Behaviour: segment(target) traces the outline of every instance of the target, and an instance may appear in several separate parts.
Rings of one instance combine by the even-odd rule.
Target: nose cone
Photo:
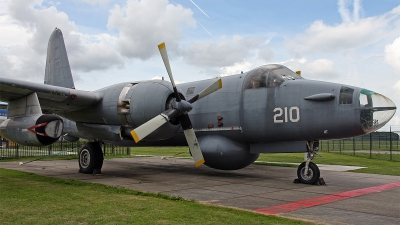
[[[396,106],[393,101],[385,96],[375,92],[369,90],[363,89],[360,93],[360,119],[362,128],[365,133],[370,133],[376,131],[382,127],[392,118],[396,111]]]

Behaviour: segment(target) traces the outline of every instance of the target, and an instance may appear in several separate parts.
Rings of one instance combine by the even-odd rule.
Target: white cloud
[[[339,0],[338,3],[338,10],[340,14],[343,21],[344,22],[358,21],[360,17],[360,14],[362,10],[361,0],[353,0],[353,15],[351,15],[349,8],[350,2],[352,1],[348,0]]]
[[[284,65],[293,70],[297,71],[301,71],[302,75],[303,76],[308,79],[331,80],[338,76],[338,72],[335,70],[333,61],[326,59],[318,59],[314,61],[310,62],[307,62],[307,60],[303,58],[302,59],[298,59],[296,60],[292,59],[287,62],[283,63]]]
[[[392,67],[396,69],[396,71],[400,72],[400,50],[399,52],[400,46],[400,37],[399,37],[395,39],[392,44],[389,44],[385,46],[385,62],[392,66]],[[398,86],[400,91],[400,83]]]
[[[92,5],[97,5],[95,4],[104,5],[110,2],[110,0],[83,0],[81,1],[86,2]]]
[[[397,95],[399,95],[400,93],[400,80],[398,80],[393,86],[393,88]]]
[[[226,76],[236,74],[238,74],[242,72],[246,72],[252,69],[253,69],[253,64],[249,62],[243,62],[239,63],[236,63],[232,66],[222,67],[221,69],[223,73],[219,75],[222,76]]]
[[[258,48],[258,56],[260,59],[265,61],[266,62],[270,61],[273,58],[274,54],[272,50],[271,50],[267,44],[263,45]]]
[[[342,9],[339,3],[339,10],[345,22],[334,25],[328,25],[320,20],[314,22],[306,29],[304,33],[297,35],[294,39],[287,42],[287,46],[296,53],[308,54],[309,53],[318,53],[335,52],[343,50],[353,49],[375,43],[390,35],[394,24],[399,22],[400,14],[400,5],[391,11],[380,16],[371,17],[360,19],[357,18],[352,21],[346,11]]]
[[[156,1],[150,0],[133,0],[127,2],[126,6],[115,5],[110,14],[107,26],[109,28],[116,28],[119,32],[119,37],[117,41],[117,46],[122,55],[131,58],[138,58],[144,60],[148,59],[157,53],[157,45],[163,42],[167,44],[169,51],[176,49],[178,45],[178,41],[182,39],[183,35],[180,29],[187,27],[196,27],[196,22],[193,18],[193,13],[190,9],[186,9],[179,5],[168,4],[168,0],[160,0]]]
[[[181,52],[184,59],[187,63],[193,65],[201,67],[225,67],[232,66],[236,63],[243,63],[246,57],[251,56],[259,47],[263,46],[264,40],[259,37],[245,37],[236,35],[229,39],[225,37],[221,37],[221,39],[219,42],[211,41],[206,41],[195,43],[189,46]]]
[[[0,27],[1,31],[0,40],[0,46],[4,48],[9,48],[15,45],[17,45],[24,42],[29,38],[31,38],[32,34],[28,32],[27,31],[27,30],[17,24],[13,23],[13,19],[9,17],[11,16],[6,15],[2,15],[4,16],[0,16]]]
[[[73,21],[70,21],[66,13],[58,11],[56,7],[52,6],[48,7],[42,5],[42,1],[36,1],[14,0],[7,3],[7,14],[0,17],[0,47],[7,56],[7,62],[10,66],[10,69],[5,71],[5,76],[25,79],[29,73],[29,80],[39,80],[43,79],[47,45],[50,35],[54,28],[58,27],[62,30],[70,60],[71,67],[75,72],[82,71],[86,72],[95,70],[106,69],[116,66],[121,67],[124,65],[121,57],[113,46],[116,39],[107,34],[86,35],[79,32]]]
[[[156,76],[152,78],[150,79],[152,80],[160,80],[164,79],[160,76]]]

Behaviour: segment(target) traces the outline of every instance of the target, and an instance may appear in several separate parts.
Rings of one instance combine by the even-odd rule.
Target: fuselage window
[[[339,102],[339,104],[352,104],[353,102],[353,97],[354,89],[347,87],[345,87],[343,86],[340,91]]]

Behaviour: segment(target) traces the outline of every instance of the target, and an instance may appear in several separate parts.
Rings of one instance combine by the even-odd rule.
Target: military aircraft
[[[297,174],[300,181],[309,184],[314,183],[321,176],[317,166],[311,162],[318,150],[318,140],[348,138],[373,132],[385,125],[392,117],[396,110],[395,104],[388,98],[373,91],[353,86],[306,79],[281,64],[264,65],[244,73],[176,85],[173,78],[164,42],[158,46],[171,82],[160,80],[135,81],[116,84],[94,91],[85,91],[75,89],[62,33],[57,27],[51,35],[48,45],[44,84],[34,83],[16,79],[0,78],[0,100],[8,103],[8,116],[0,125],[0,135],[19,144],[37,146],[48,145],[56,141],[63,135],[66,140],[75,141],[82,137],[93,141],[85,144],[79,151],[79,168],[82,173],[101,173],[103,158],[102,150],[99,143],[106,142],[122,146],[188,146],[196,166],[203,164],[216,169],[233,170],[244,168],[255,161],[261,153],[281,153],[302,152],[307,153],[307,159],[298,168]]]

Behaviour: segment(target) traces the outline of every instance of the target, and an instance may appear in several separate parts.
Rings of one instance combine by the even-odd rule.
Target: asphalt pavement
[[[78,160],[37,161],[22,165],[17,162],[0,162],[0,167],[35,173],[40,175],[98,183],[148,192],[164,193],[198,201],[207,204],[237,208],[286,217],[328,224],[382,224],[400,224],[400,176],[379,175],[350,172],[346,171],[355,168],[347,167],[320,165],[321,174],[327,185],[307,185],[293,182],[296,177],[297,168],[272,166],[252,165],[240,170],[232,171],[223,171],[211,169],[204,165],[196,168],[191,160],[176,158],[147,157],[125,158],[105,159],[102,170],[103,175],[99,176],[78,173]]]

